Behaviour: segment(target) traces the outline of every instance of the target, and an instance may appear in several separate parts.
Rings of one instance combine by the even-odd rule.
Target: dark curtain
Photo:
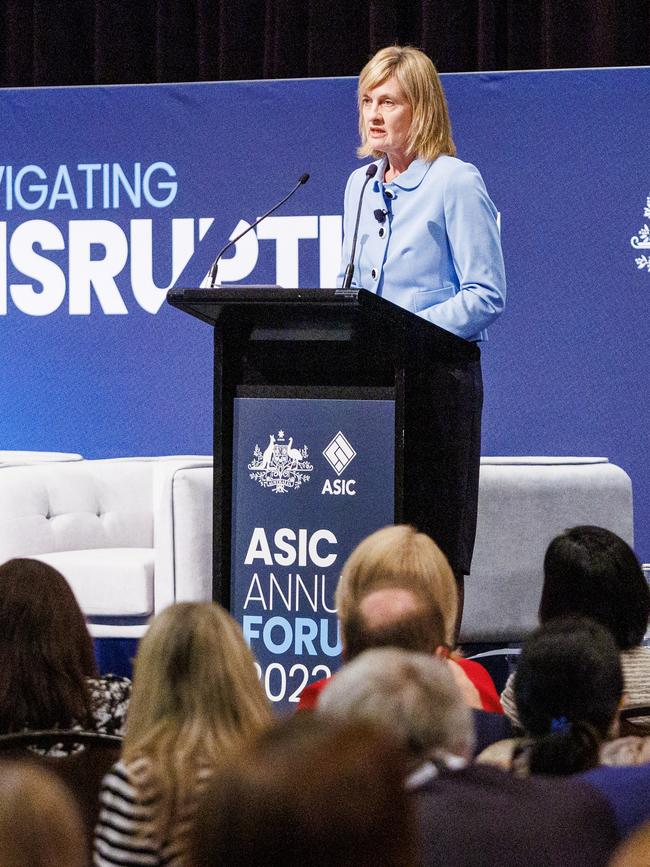
[[[63,85],[354,75],[376,49],[394,42],[418,45],[429,54],[442,72],[650,64],[650,3],[646,0],[366,0],[183,0],[0,0],[2,23],[0,53],[0,86]]]

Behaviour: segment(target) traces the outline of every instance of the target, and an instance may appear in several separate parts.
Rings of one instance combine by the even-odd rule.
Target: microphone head
[[[300,184],[304,184],[308,181],[310,177],[310,173],[303,173],[298,180],[299,185]]]
[[[378,168],[377,164],[373,163],[371,163],[368,167],[365,174],[367,178],[373,178],[376,174],[378,170]]]

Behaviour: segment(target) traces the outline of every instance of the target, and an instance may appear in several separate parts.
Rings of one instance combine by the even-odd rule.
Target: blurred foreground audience
[[[353,551],[343,567],[335,598],[340,625],[344,660],[350,660],[365,647],[394,645],[444,655],[469,705],[480,710],[502,713],[499,698],[490,675],[483,666],[452,652],[457,612],[457,587],[453,574],[443,553],[429,537],[406,525],[384,527],[364,539]],[[314,708],[327,679],[310,684],[301,692],[300,709]],[[429,646],[422,646],[421,629],[405,622],[419,616],[436,621],[436,627],[427,640]],[[372,593],[389,590],[404,590],[402,611],[394,594],[390,604],[390,612]]]
[[[610,863],[609,867],[648,867],[650,864],[650,822],[644,825],[621,844]]]
[[[0,762],[0,864],[4,867],[87,867],[85,840],[80,817],[74,800],[64,785],[46,770],[30,762]]]
[[[283,722],[260,739],[257,746],[216,777],[201,803],[193,830],[187,867],[229,867],[239,864],[249,867],[385,867],[415,867],[418,863],[411,803],[402,784],[406,768],[404,755],[389,736],[366,724],[337,725],[305,713]]]
[[[618,739],[618,714],[623,698],[623,680],[619,649],[608,630],[587,618],[560,618],[539,628],[526,642],[514,679],[514,698],[527,736],[490,745],[478,758],[479,762],[498,764],[520,775],[534,774],[561,775],[579,774],[581,779],[600,791],[612,807],[619,832],[624,835],[650,817],[650,737],[630,736]]]
[[[95,838],[94,865],[180,865],[187,831],[199,795],[208,780],[230,755],[270,726],[272,716],[255,670],[253,657],[236,622],[221,607],[212,603],[177,603],[157,614],[140,643],[134,667],[134,684],[121,760],[104,779],[100,800],[101,808]]]
[[[112,675],[99,676],[92,641],[82,612],[71,589],[62,575],[51,566],[33,559],[14,559],[0,565],[0,734],[26,730],[79,729],[110,734],[122,734],[130,692],[130,680]]]
[[[581,616],[590,618],[610,630],[619,649],[625,685],[625,702],[630,706],[650,704],[650,648],[642,646],[650,614],[650,590],[636,555],[626,542],[609,530],[593,526],[577,526],[557,536],[548,547],[544,562],[544,581],[539,611],[540,624],[544,624],[562,616]],[[504,710],[516,726],[521,723],[513,690],[514,678],[513,674],[507,682],[501,697]]]
[[[619,708],[650,702],[650,649],[641,646],[650,610],[650,593],[633,551],[616,535],[597,527],[577,527],[558,536],[547,549],[539,629],[527,640],[515,675],[509,679],[502,700],[522,736],[513,738],[510,722],[500,711],[499,699],[486,669],[452,652],[457,606],[455,581],[444,555],[431,539],[406,525],[374,532],[355,549],[344,566],[336,594],[345,664],[335,676],[304,689],[299,706],[317,708],[275,725],[250,652],[238,625],[221,607],[210,603],[178,603],[155,617],[139,647],[122,756],[103,781],[93,851],[95,867],[206,867],[231,864],[331,867],[412,867],[443,864],[447,867],[565,867],[627,867],[647,863],[648,830],[639,831],[613,856],[616,843],[650,819],[650,736],[619,736]],[[121,733],[131,688],[127,679],[98,676],[90,635],[74,595],[59,572],[36,560],[11,560],[0,568],[0,733],[46,729]],[[80,867],[87,862],[80,816],[67,791],[40,768],[5,763],[0,770],[0,867]],[[74,756],[39,756],[42,763],[75,762]],[[479,763],[470,764],[478,746]]]
[[[498,768],[468,764],[473,738],[471,715],[447,666],[436,657],[390,649],[378,649],[367,651],[344,667],[323,690],[317,713],[338,723],[359,722],[385,727],[410,754],[411,771],[407,784],[416,806],[423,864],[451,867],[482,867],[489,864],[529,867],[605,866],[619,838],[614,817],[606,799],[584,781],[532,777],[518,778]]]

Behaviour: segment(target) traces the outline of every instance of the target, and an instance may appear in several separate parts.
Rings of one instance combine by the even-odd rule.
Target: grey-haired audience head
[[[416,760],[423,760],[441,752],[447,752],[470,759],[474,744],[473,718],[445,661],[427,654],[412,653],[394,648],[379,648],[365,651],[341,669],[325,688],[319,698],[318,713],[342,722],[360,721],[382,726],[390,731]]]

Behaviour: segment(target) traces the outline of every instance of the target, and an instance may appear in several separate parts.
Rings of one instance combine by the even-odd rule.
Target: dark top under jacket
[[[428,781],[414,791],[421,834],[424,867],[443,864],[447,867],[485,867],[492,864],[507,867],[597,867],[606,865],[619,839],[615,818],[609,805],[599,792],[582,782],[566,778],[537,777],[517,778],[495,767],[471,765],[461,770],[442,770],[436,778]]]

